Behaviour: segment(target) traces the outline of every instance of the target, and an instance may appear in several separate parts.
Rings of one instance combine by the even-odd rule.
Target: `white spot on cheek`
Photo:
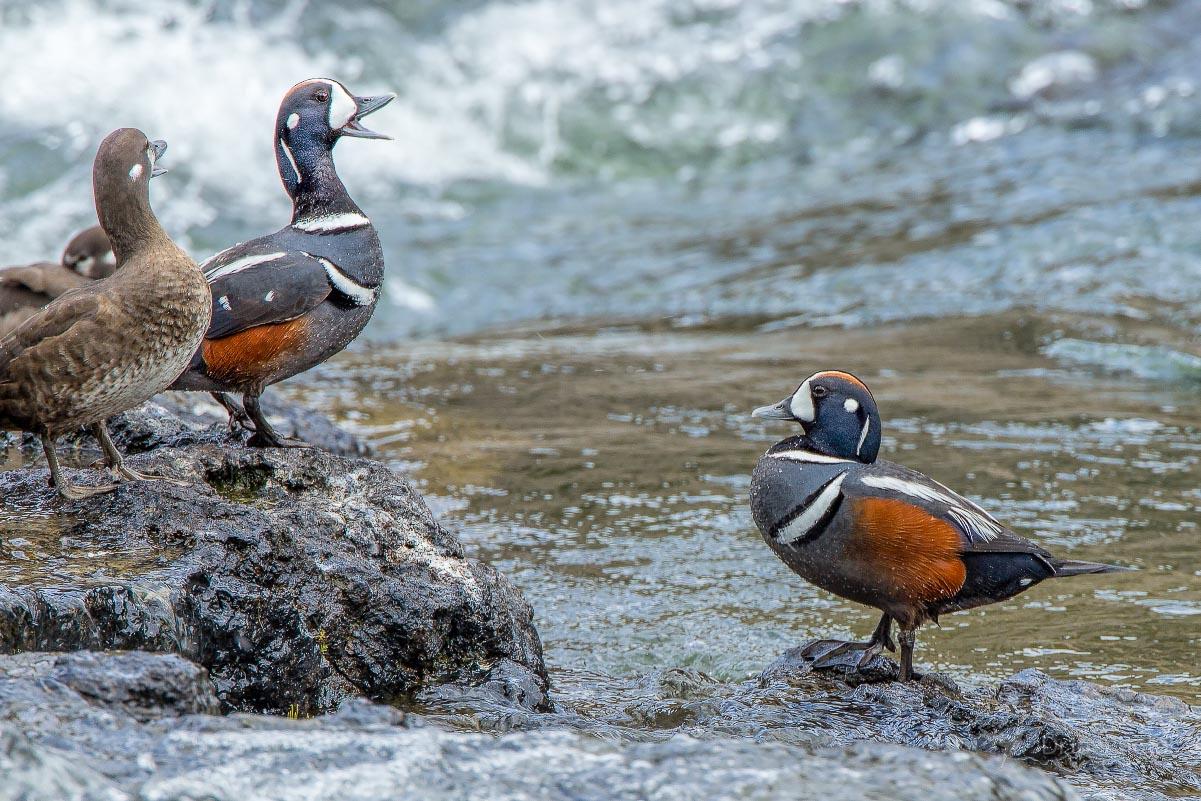
[[[330,89],[331,95],[329,103],[329,124],[332,129],[340,129],[348,123],[357,112],[358,107],[353,98],[341,85],[335,82],[331,84]]]
[[[287,119],[286,125],[289,130],[292,130],[296,128],[299,122],[299,115],[296,113],[291,113]]]
[[[141,175],[143,171],[143,166],[139,163],[133,165],[128,172],[130,179],[137,180]]]
[[[847,398],[844,402],[844,409],[849,413],[854,413],[858,411],[859,405],[857,401],[853,398]]]

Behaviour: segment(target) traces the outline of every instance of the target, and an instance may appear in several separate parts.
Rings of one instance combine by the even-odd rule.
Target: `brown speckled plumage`
[[[35,432],[43,438],[53,475],[58,472],[53,455],[53,439],[81,427],[93,426],[112,467],[126,478],[142,477],[125,468],[102,429],[106,418],[139,405],[169,385],[184,370],[209,324],[212,298],[200,269],[164,232],[149,206],[148,183],[154,169],[155,146],[136,129],[119,129],[104,139],[94,164],[93,179],[98,216],[111,241],[118,267],[114,275],[63,294],[0,341],[0,427]],[[71,488],[54,475],[59,491],[70,498],[85,494]]]
[[[38,310],[69,290],[86,285],[89,281],[110,276],[115,268],[111,247],[103,230],[97,225],[75,234],[66,247],[59,264],[44,262],[0,268],[0,339],[8,335]]]

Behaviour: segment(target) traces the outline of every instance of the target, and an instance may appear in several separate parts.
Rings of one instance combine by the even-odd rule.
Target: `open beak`
[[[353,97],[357,107],[356,112],[351,118],[340,130],[341,135],[362,138],[391,140],[391,136],[370,130],[361,124],[362,118],[382,108],[397,97],[393,92],[376,96]]]
[[[752,413],[752,417],[776,420],[796,420],[790,409],[791,396],[775,404],[763,406],[754,409]]]
[[[157,166],[157,162],[163,155],[167,148],[167,143],[163,140],[151,140],[151,144],[154,154],[152,162],[152,166],[151,177],[155,177],[163,174],[168,171],[166,168]]]

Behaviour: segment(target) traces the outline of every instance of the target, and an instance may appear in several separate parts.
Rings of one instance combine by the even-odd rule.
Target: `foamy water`
[[[1133,0],[1025,4],[986,0],[534,0],[528,2],[308,3],[70,0],[14,3],[0,9],[0,64],[6,76],[0,106],[0,210],[8,264],[53,256],[73,229],[91,223],[90,158],[106,131],[131,124],[171,144],[152,198],[168,229],[201,258],[235,241],[275,230],[289,213],[270,149],[276,103],[291,83],[316,75],[336,76],[360,93],[395,90],[400,98],[370,121],[395,142],[346,141],[337,148],[338,167],[352,193],[379,224],[388,262],[387,300],[371,330],[376,337],[468,331],[538,318],[672,318],[681,326],[723,317],[766,317],[771,327],[826,323],[849,325],[1024,306],[1144,317],[1191,329],[1198,322],[1187,306],[1200,299],[1193,185],[1201,176],[1194,138],[1200,129],[1201,37],[1186,3],[1146,4]]]

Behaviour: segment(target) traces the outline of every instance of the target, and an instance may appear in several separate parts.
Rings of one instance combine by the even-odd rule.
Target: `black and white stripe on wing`
[[[891,491],[928,504],[933,504],[957,525],[971,543],[985,543],[994,540],[1005,532],[1005,528],[981,507],[932,479],[914,472],[912,477],[889,475],[864,475],[859,478],[860,482],[871,488]]]
[[[810,541],[821,535],[840,508],[843,496],[841,490],[841,486],[847,475],[847,470],[839,473],[823,484],[780,520],[778,524],[772,532],[772,537],[781,545],[794,545]]]

